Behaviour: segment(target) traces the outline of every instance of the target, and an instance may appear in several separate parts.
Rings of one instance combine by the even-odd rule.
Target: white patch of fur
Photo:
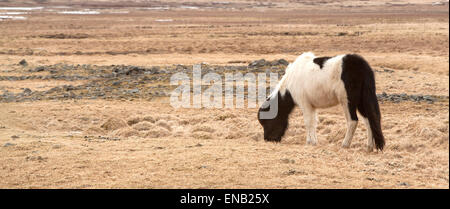
[[[285,74],[269,97],[274,98],[279,91],[282,96],[288,89],[297,105],[308,104],[315,108],[326,108],[336,105],[341,102],[347,101],[347,97],[344,84],[341,79],[342,67],[342,58],[346,55],[341,55],[331,58],[324,63],[323,68],[313,62],[316,57],[313,53],[308,52],[301,55],[292,63],[287,66]]]
[[[310,60],[312,61],[315,57],[315,55],[311,52],[306,52],[297,57],[297,58],[294,62],[289,64],[285,71],[285,73],[277,85],[274,91],[271,93],[270,98],[274,98],[277,94],[279,91],[282,96],[286,93],[287,85],[290,83],[287,81],[292,81],[296,73],[298,73],[298,69],[302,67],[303,64],[308,62]]]
[[[291,73],[286,82],[286,87],[290,92],[297,104],[307,103],[316,108],[325,108],[337,105],[339,101],[346,101],[346,93],[343,81],[341,80],[342,64],[342,59],[345,55],[341,55],[329,59],[324,64],[322,68],[313,62],[314,56],[299,57],[300,59],[295,62]]]

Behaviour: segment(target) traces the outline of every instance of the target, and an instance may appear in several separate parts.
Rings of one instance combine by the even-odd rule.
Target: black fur
[[[377,100],[374,74],[370,66],[361,56],[354,54],[348,54],[343,59],[341,79],[343,80],[347,94],[348,102],[348,106],[352,121],[353,120],[358,120],[356,110],[358,110],[362,116],[368,118],[370,126],[377,150],[383,150],[385,143],[384,137],[381,128],[381,115],[378,102]]]
[[[319,68],[323,68],[324,63],[329,59],[332,57],[318,57],[314,59],[313,62],[318,65],[321,67]]]
[[[295,106],[293,99],[289,91],[286,90],[285,94],[282,96],[279,91],[277,95],[271,100],[267,100],[258,111],[258,117],[259,123],[263,126],[264,132],[264,140],[271,141],[280,142],[282,137],[285,133],[288,127],[288,121],[289,115],[292,111]],[[260,119],[260,111],[270,111],[270,104],[274,99],[278,100],[278,111],[277,116],[273,119]]]

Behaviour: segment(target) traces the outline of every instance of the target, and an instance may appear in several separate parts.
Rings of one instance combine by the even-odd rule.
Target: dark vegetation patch
[[[87,99],[128,100],[141,99],[150,100],[154,98],[170,96],[170,92],[176,87],[169,85],[171,75],[180,72],[186,73],[188,76],[192,76],[193,65],[149,66],[116,65],[104,66],[100,66],[87,64],[79,65],[60,64],[31,67],[34,65],[21,65],[27,72],[19,76],[0,76],[0,81],[8,81],[41,80],[45,82],[50,82],[54,80],[65,81],[77,81],[81,80],[88,81],[80,85],[62,85],[54,87],[50,89],[41,91],[33,90],[30,87],[24,86],[23,91],[18,93],[9,91],[6,86],[0,86],[0,102],[20,102],[25,101],[48,100]],[[280,79],[283,74],[289,62],[283,59],[268,61],[264,59],[251,61],[248,65],[239,65],[221,66],[202,64],[202,74],[215,73],[222,75],[226,73],[240,73],[245,74],[249,72],[258,73],[278,73]],[[376,96],[382,102],[386,101],[395,103],[407,101],[433,103],[439,101],[444,101],[448,100],[449,96],[427,95],[423,94],[409,95],[404,93],[392,94],[384,92]],[[377,73],[392,73],[393,70],[386,69],[374,71]],[[202,85],[203,90],[210,87],[206,85]],[[48,74],[36,73],[38,72],[49,72]],[[267,88],[267,93],[270,93],[270,88]],[[238,63],[244,63],[244,61],[239,61]],[[271,79],[268,75],[266,79]]]
[[[71,34],[60,33],[56,34],[47,34],[39,35],[39,38],[54,39],[84,39],[92,37],[91,35],[81,33]]]

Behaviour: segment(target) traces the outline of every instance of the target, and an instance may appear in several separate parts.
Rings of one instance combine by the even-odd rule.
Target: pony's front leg
[[[342,104],[342,105],[345,115],[347,123],[347,128],[344,140],[342,144],[342,147],[346,148],[350,147],[352,139],[356,129],[358,121],[358,119],[355,106],[349,103],[344,103],[346,104]]]
[[[307,144],[316,145],[317,143],[316,133],[317,119],[317,113],[315,109],[309,105],[303,105],[303,114],[305,125],[306,130],[307,134]]]

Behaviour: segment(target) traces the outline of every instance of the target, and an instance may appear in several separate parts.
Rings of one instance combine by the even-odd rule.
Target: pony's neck
[[[269,98],[271,99],[275,98],[279,93],[281,95],[279,96],[284,96],[286,91],[286,82],[287,76],[285,75],[287,74],[283,75],[282,79],[279,81],[274,90],[270,95]]]
[[[290,80],[296,77],[294,74],[299,72],[297,71],[301,70],[301,66],[303,66],[309,61],[315,58],[315,55],[311,52],[306,52],[297,57],[295,61],[287,66],[285,73],[277,85],[275,89],[268,98],[272,99],[278,95],[278,93],[282,96],[284,96],[289,89],[290,85],[287,84],[292,82]]]

